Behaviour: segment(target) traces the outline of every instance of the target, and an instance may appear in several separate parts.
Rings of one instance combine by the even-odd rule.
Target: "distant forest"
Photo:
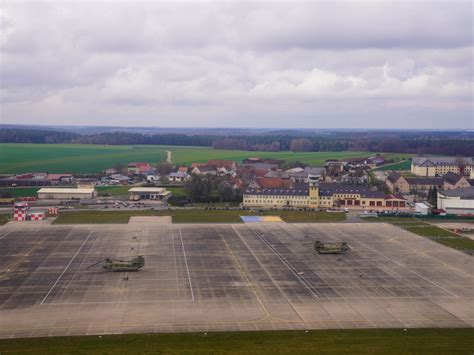
[[[59,131],[34,129],[2,128],[0,132],[0,143],[48,143],[57,144],[62,143],[85,144],[118,145],[164,145],[187,146],[204,146],[216,149],[234,150],[316,152],[353,150],[358,151],[427,154],[474,156],[474,132],[431,132],[409,131],[336,131],[303,135],[273,133],[257,134],[245,136],[241,135],[179,134],[149,134],[125,132],[110,132],[90,134],[83,134]]]

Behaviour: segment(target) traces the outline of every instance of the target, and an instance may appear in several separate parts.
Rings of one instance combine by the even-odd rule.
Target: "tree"
[[[302,138],[298,139],[294,139],[291,141],[290,150],[296,152],[309,152],[313,150],[313,141],[309,139],[305,138]]]
[[[241,201],[241,195],[239,190],[238,189],[234,189],[232,185],[227,181],[223,181],[219,186],[219,200],[222,202],[236,202]]]
[[[125,169],[125,165],[121,162],[117,162],[113,165],[113,169],[115,169],[119,174],[123,174]]]
[[[468,164],[464,159],[463,157],[459,156],[458,156],[455,161],[455,165],[459,168],[459,173],[462,177],[463,176],[466,174],[466,168]]]
[[[435,208],[437,208],[437,187],[435,186],[434,185],[431,189],[431,186],[428,192],[428,196],[427,201]]]
[[[164,175],[168,175],[172,172],[173,168],[173,165],[172,165],[167,162],[160,162],[155,165],[156,170],[159,174]]]
[[[212,188],[211,186],[211,182],[208,177],[202,177],[199,175],[195,175],[193,174],[191,179],[186,182],[184,187],[188,194],[191,199],[191,202],[209,202],[210,200]]]

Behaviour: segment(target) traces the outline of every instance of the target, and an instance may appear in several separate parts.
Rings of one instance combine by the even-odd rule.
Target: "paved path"
[[[167,153],[167,163],[172,164],[172,152],[170,151],[166,151]]]

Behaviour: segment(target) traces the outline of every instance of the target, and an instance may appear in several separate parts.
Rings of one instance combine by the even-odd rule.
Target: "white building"
[[[175,182],[184,182],[190,179],[190,175],[185,172],[174,172],[169,175],[169,180]]]
[[[82,187],[78,188],[42,188],[37,192],[38,196],[38,199],[58,199],[62,200],[81,199],[91,199],[97,197],[97,191],[92,187]]]
[[[153,187],[136,187],[129,189],[129,199],[134,201],[143,200],[141,199],[150,200],[160,200],[165,201],[171,196],[171,192],[166,190],[165,188]]]
[[[427,204],[423,203],[416,203],[415,206],[415,214],[418,214],[424,216],[428,215],[430,208]]]
[[[439,191],[438,193],[437,204],[439,209],[444,209],[447,214],[466,215],[474,215],[474,187],[464,188],[447,190]]]

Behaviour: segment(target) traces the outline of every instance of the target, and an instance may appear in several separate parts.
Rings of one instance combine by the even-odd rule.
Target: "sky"
[[[0,123],[8,124],[91,125],[185,127],[330,128],[385,128],[474,129],[473,56],[473,1],[371,1],[251,2],[247,1],[213,2],[151,2],[76,1],[32,2],[3,0],[0,6]]]

